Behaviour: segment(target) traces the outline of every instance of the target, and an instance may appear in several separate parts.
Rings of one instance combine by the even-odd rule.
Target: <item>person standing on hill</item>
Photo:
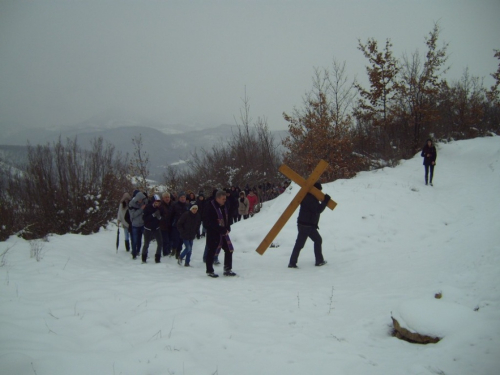
[[[431,186],[433,186],[433,178],[434,168],[436,164],[437,152],[435,147],[431,139],[427,139],[426,143],[422,149],[421,156],[424,158],[423,163],[425,170],[425,185],[428,185],[428,180]],[[430,181],[429,178],[429,169],[430,171]]]
[[[288,268],[298,268],[297,264],[300,252],[304,245],[308,237],[314,242],[315,266],[322,266],[327,263],[322,254],[322,238],[318,231],[318,225],[321,213],[323,212],[331,198],[328,194],[325,194],[325,198],[323,202],[319,202],[317,198],[309,192],[301,202],[297,222],[298,230],[298,234],[295,245],[292,252],[289,263]],[[322,185],[318,182],[313,185],[319,190],[322,190]]]

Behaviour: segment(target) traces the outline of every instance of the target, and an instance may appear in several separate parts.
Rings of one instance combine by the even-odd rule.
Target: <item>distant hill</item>
[[[114,117],[107,113],[90,119],[74,126],[54,129],[29,129],[14,125],[8,126],[1,124],[7,136],[1,138],[0,151],[11,155],[24,149],[28,141],[31,145],[52,143],[60,138],[64,141],[68,138],[73,139],[77,136],[78,144],[83,148],[87,148],[93,139],[100,137],[114,145],[122,155],[133,153],[132,138],[142,135],[144,150],[149,154],[151,179],[160,180],[169,165],[183,165],[183,161],[187,160],[193,151],[202,149],[210,150],[216,143],[229,138],[238,126],[232,125],[221,125],[215,128],[199,129],[195,126],[175,125],[165,125],[155,122],[133,117],[121,118]],[[279,145],[282,138],[286,136],[287,131],[280,131],[272,133]],[[24,146],[18,149],[12,149],[13,145]],[[14,156],[12,160],[17,160]]]

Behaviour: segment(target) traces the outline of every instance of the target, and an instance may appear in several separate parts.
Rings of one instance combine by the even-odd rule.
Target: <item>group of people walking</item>
[[[206,237],[206,244],[203,259],[206,264],[206,274],[214,278],[219,276],[214,272],[213,264],[220,264],[218,256],[222,249],[224,253],[224,276],[236,276],[232,269],[232,257],[234,248],[229,236],[231,224],[253,216],[260,202],[258,196],[254,190],[245,191],[233,186],[230,190],[214,190],[208,199],[200,192],[197,198],[193,192],[174,194],[165,191],[161,196],[156,193],[150,200],[143,191],[135,191],[132,197],[126,192],[121,199],[118,212],[118,223],[123,225],[125,233],[125,242],[126,250],[131,252],[133,260],[140,254],[143,262],[147,262],[150,243],[155,238],[157,245],[154,261],[159,264],[162,256],[175,256],[179,265],[190,266],[194,238]],[[327,263],[322,254],[322,239],[318,230],[319,217],[329,203],[330,196],[325,193],[325,198],[321,203],[309,192],[301,203],[298,218],[298,234],[289,262],[288,268],[296,268],[300,252],[309,237],[314,243],[315,266],[322,266]],[[425,169],[425,184],[433,185],[434,168],[436,164],[437,152],[432,140],[428,139],[421,152]],[[276,190],[271,186],[258,186],[265,189],[271,199]],[[319,182],[314,185],[316,189],[321,190],[322,186]],[[285,187],[278,192],[283,193]]]
[[[231,224],[253,216],[260,202],[255,190],[249,190],[247,194],[236,187],[224,190],[214,190],[211,196],[206,199],[202,191],[197,197],[191,192],[186,193],[181,191],[177,194],[166,192],[160,195],[156,194],[149,198],[145,193],[137,190],[132,195],[125,193],[120,201],[117,219],[124,229],[126,251],[130,251],[133,259],[141,256],[142,262],[147,263],[149,249],[152,239],[156,241],[155,263],[160,263],[162,257],[175,257],[179,265],[190,266],[193,245],[194,239],[206,238],[206,243],[203,259],[206,264],[206,272],[208,276],[219,277],[214,272],[214,264],[220,264],[218,257],[221,250],[225,252],[224,261],[224,276],[236,276],[232,269],[232,258],[233,248],[229,235]]]

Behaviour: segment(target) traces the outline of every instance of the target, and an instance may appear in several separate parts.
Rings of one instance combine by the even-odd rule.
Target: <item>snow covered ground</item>
[[[0,374],[71,375],[84,374],[177,374],[181,375],[294,374],[499,374],[500,366],[500,136],[439,145],[434,187],[425,186],[420,154],[396,167],[361,173],[356,178],[325,184],[323,190],[338,203],[336,210],[323,212],[320,223],[326,267],[315,267],[311,241],[307,242],[298,261],[299,269],[286,268],[296,235],[296,213],[275,240],[280,245],[259,256],[254,250],[299,189],[295,184],[277,199],[267,203],[255,217],[233,225],[231,236],[235,245],[234,270],[240,277],[211,279],[205,276],[202,239],[195,242],[191,268],[180,267],[173,259],[162,259],[162,264],[134,262],[121,244],[118,254],[115,250],[116,228],[111,226],[92,236],[69,235],[53,236],[42,246],[40,262],[30,255],[30,243],[14,237],[0,245]],[[444,337],[438,344],[416,345],[391,337],[392,316],[397,316],[407,327]],[[443,293],[440,300],[433,298],[437,292]]]

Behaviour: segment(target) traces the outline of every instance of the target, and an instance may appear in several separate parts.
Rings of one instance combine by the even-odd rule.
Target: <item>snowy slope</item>
[[[30,243],[13,237],[0,245],[0,351],[0,374],[187,374],[381,374],[497,374],[500,368],[500,195],[500,137],[492,137],[439,145],[434,187],[424,186],[422,160],[419,154],[395,168],[361,173],[356,178],[323,185],[325,191],[339,204],[335,210],[323,212],[320,223],[326,266],[315,268],[311,242],[307,242],[299,259],[299,269],[286,268],[296,235],[296,213],[275,240],[281,247],[271,248],[261,257],[254,251],[298,190],[296,185],[268,204],[251,219],[233,225],[231,236],[236,248],[233,264],[239,278],[206,278],[202,259],[204,241],[195,241],[192,268],[179,267],[173,259],[163,259],[161,264],[134,262],[122,247],[115,253],[116,228],[111,227],[91,236],[51,236],[43,248],[40,262],[30,257]],[[410,327],[436,332],[444,338],[437,344],[415,345],[391,337],[391,314],[396,315]],[[433,299],[436,292],[443,292],[442,300]]]

